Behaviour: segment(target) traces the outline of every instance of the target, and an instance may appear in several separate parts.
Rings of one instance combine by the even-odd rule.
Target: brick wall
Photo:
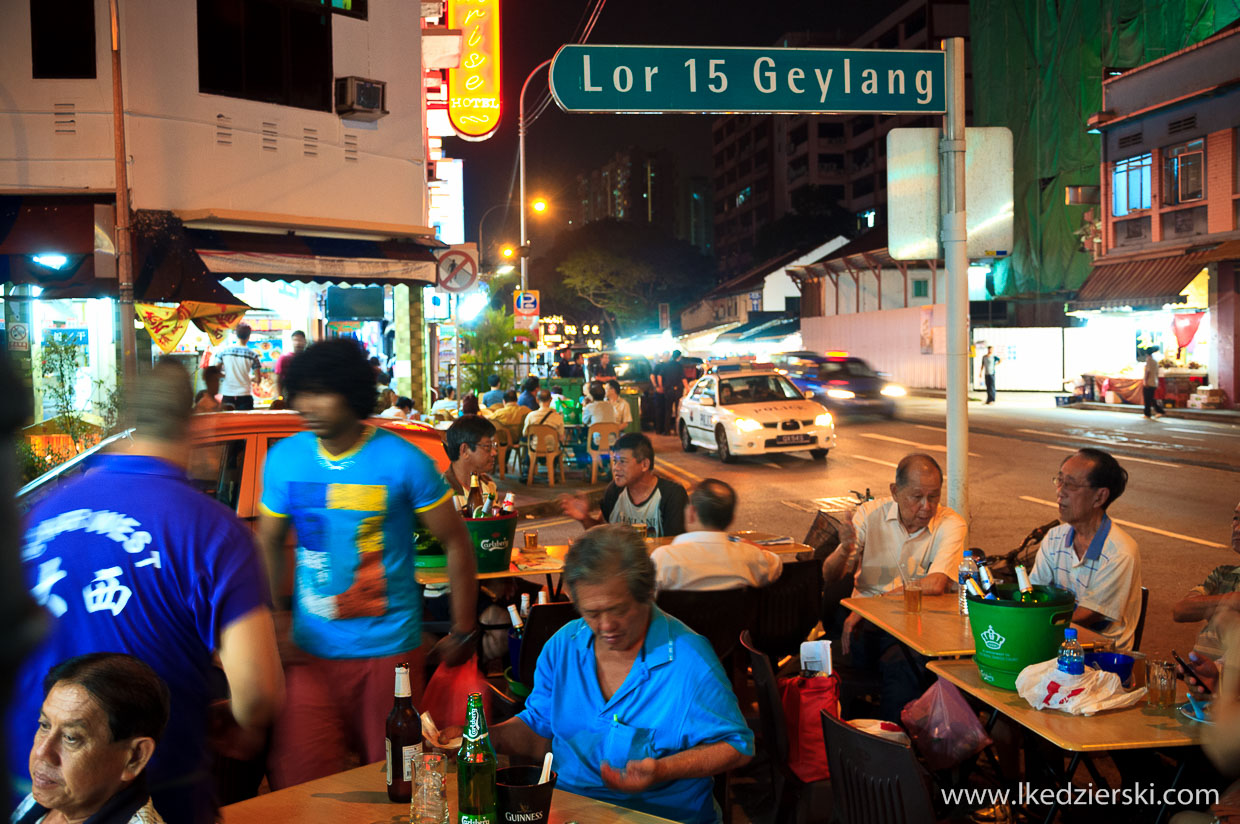
[[[1208,231],[1212,234],[1236,230],[1232,197],[1235,183],[1235,129],[1228,129],[1209,134],[1206,143],[1206,187]]]

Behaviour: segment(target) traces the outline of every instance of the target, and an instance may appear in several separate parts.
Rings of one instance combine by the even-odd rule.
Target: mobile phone
[[[1196,680],[1202,691],[1206,695],[1212,695],[1211,691],[1196,671],[1187,661],[1180,657],[1176,651],[1172,649],[1172,655],[1175,661],[1181,666],[1185,673],[1193,676]]]

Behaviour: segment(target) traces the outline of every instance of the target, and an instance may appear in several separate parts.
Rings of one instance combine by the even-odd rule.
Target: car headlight
[[[907,390],[903,387],[897,384],[887,384],[881,391],[881,395],[889,397],[903,397],[907,395]]]
[[[814,422],[816,426],[831,426],[833,423],[833,418],[829,412],[824,412],[824,413],[817,415]]]
[[[833,388],[827,390],[827,396],[832,399],[839,400],[846,400],[855,398],[855,392],[844,389]]]
[[[747,418],[739,418],[735,420],[735,425],[738,430],[744,432],[754,432],[762,429],[763,425],[756,420]]]

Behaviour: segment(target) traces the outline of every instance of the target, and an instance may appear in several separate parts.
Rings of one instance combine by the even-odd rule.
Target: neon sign
[[[447,0],[447,22],[449,28],[462,30],[463,39],[460,66],[449,70],[447,88],[449,120],[457,135],[467,140],[480,141],[489,138],[498,127],[501,115],[500,30],[499,0]]]

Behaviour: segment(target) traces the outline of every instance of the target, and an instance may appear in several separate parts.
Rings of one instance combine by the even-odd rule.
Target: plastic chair
[[[513,443],[511,435],[507,427],[500,425],[496,425],[493,440],[495,444],[497,453],[497,464],[501,477],[507,477],[508,471],[507,461],[509,456],[508,453],[513,447]]]
[[[740,633],[750,627],[756,609],[756,597],[753,589],[748,587],[714,591],[682,591],[674,590],[660,591],[656,598],[656,605],[665,612],[678,619],[695,632],[707,638],[719,659],[725,664],[725,671],[730,671],[726,663],[736,647]]]
[[[820,620],[822,593],[822,562],[817,560],[785,563],[780,578],[770,585],[757,590],[756,614],[752,626],[752,635],[758,647],[777,660],[785,656],[799,654],[801,643]]]
[[[558,463],[562,483],[565,482],[564,461],[558,430],[550,426],[535,424],[527,428],[527,449],[530,461],[527,483],[532,485],[536,475],[538,459],[541,457],[545,459],[547,470],[549,485],[555,486],[555,468]]]
[[[623,427],[616,423],[595,423],[588,427],[586,435],[586,449],[591,459],[591,485],[597,482],[598,472],[603,463],[604,457],[610,453],[611,447],[620,436]]]
[[[522,638],[518,669],[518,681],[532,689],[534,684],[537,661],[542,649],[552,636],[568,623],[578,617],[575,607],[570,601],[531,605],[530,611]]]
[[[1148,588],[1142,586],[1141,591],[1141,600],[1139,616],[1134,632],[1132,651],[1139,651],[1141,643],[1148,605],[1149,595]]]
[[[930,778],[918,762],[911,746],[867,733],[822,711],[821,718],[834,797],[836,820],[843,824],[916,824],[937,821],[930,789]]]
[[[789,737],[775,672],[768,656],[756,647],[748,630],[740,633],[739,642],[747,652],[756,692],[759,715],[759,728],[771,768],[776,822],[794,822],[798,820],[797,811],[802,802],[810,797],[831,791],[831,781],[823,781],[808,783],[801,781],[788,765]],[[812,809],[829,813],[833,806],[828,800],[825,804],[815,798]]]

